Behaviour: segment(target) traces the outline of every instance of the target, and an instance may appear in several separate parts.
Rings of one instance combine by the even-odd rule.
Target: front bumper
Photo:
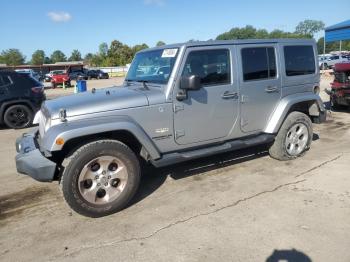
[[[51,182],[54,177],[56,169],[56,164],[44,156],[39,149],[35,140],[38,132],[37,130],[30,133],[26,133],[21,137],[16,140],[16,149],[18,153],[15,158],[17,171],[19,173],[27,175],[38,181],[43,182]]]

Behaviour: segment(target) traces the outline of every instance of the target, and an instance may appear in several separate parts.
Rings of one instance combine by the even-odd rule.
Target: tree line
[[[109,45],[104,42],[99,45],[98,52],[94,53],[88,53],[83,57],[78,49],[73,50],[68,58],[61,50],[54,51],[50,56],[46,56],[45,50],[37,50],[32,54],[31,59],[27,62],[30,64],[39,65],[59,62],[74,61],[82,61],[91,66],[118,66],[130,63],[135,53],[143,49],[148,48],[148,45],[144,43],[133,46],[129,46],[117,40],[113,40]],[[321,21],[315,20],[304,20],[298,24],[293,32],[287,32],[282,30],[276,29],[269,32],[265,29],[257,29],[250,25],[243,27],[235,27],[228,31],[218,35],[215,40],[249,39],[288,38],[314,38],[315,34],[324,29],[325,24]],[[11,49],[3,50],[0,54],[0,62],[11,66],[16,65],[25,64],[27,58],[18,49],[12,48]],[[339,42],[326,43],[326,53],[333,51],[339,50]],[[324,38],[322,37],[317,41],[317,45],[319,54],[323,53]],[[350,41],[342,41],[342,50],[350,50]],[[158,41],[156,45],[157,46],[165,45],[164,41]],[[188,40],[192,41],[196,40]]]

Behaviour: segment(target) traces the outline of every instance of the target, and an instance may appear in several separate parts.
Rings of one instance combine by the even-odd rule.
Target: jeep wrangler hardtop
[[[163,46],[140,51],[135,56],[128,71],[123,86],[101,89],[46,101],[33,120],[40,126],[16,140],[16,165],[19,173],[26,174],[39,181],[59,181],[65,199],[72,209],[85,216],[98,217],[116,212],[125,207],[134,195],[139,185],[144,161],[159,167],[210,155],[262,144],[269,144],[269,154],[275,159],[288,160],[301,156],[310,146],[313,134],[312,122],[321,123],[326,119],[326,111],[319,95],[319,73],[316,44],[313,40],[277,39],[273,40],[246,40],[193,42]]]

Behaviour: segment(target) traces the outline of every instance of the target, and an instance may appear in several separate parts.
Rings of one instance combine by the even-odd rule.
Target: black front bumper
[[[19,173],[27,175],[38,181],[43,182],[51,182],[54,177],[56,169],[56,164],[44,156],[39,149],[36,142],[37,130],[33,131],[35,132],[30,133],[26,133],[21,137],[16,140],[16,149],[18,153],[15,158],[17,171]]]

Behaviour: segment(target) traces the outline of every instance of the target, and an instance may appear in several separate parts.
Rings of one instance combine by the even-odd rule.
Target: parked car
[[[327,55],[323,56],[324,55],[319,55],[318,57],[319,65],[319,69],[325,70],[328,69],[328,62],[327,62],[329,58],[330,56],[331,58],[331,55]]]
[[[71,86],[70,78],[68,74],[67,74],[65,70],[55,70],[50,72],[52,76],[51,79],[52,87],[55,88],[59,86],[59,85],[63,86],[63,82],[67,87]]]
[[[345,55],[334,55],[330,57],[324,62],[324,67],[331,68],[333,68],[335,64],[340,63],[349,62],[349,56]]]
[[[69,75],[70,79],[73,80],[87,80],[88,78],[88,77],[85,73],[80,71],[75,71],[77,72],[71,72]]]
[[[330,92],[328,92],[330,96],[330,100],[331,108],[335,109],[339,109],[343,106],[349,107],[350,105],[350,63],[338,63],[340,64],[335,64],[334,69],[334,80],[331,84],[331,88]]]
[[[315,40],[248,40],[191,42],[142,50],[136,54],[128,72],[123,87],[102,89],[47,101],[35,117],[35,122],[39,124],[39,128],[17,140],[16,166],[19,173],[26,174],[39,181],[59,180],[67,203],[77,212],[85,216],[98,217],[117,212],[126,206],[134,196],[139,186],[142,169],[140,159],[157,167],[169,165],[197,158],[263,144],[268,145],[271,157],[280,160],[290,160],[302,156],[310,147],[313,136],[312,122],[320,123],[326,120],[326,110],[318,94],[320,77],[317,60],[317,48]],[[151,70],[139,70],[147,65]],[[159,70],[160,65],[169,67]]]
[[[40,81],[40,75],[38,73],[31,69],[16,69],[15,72],[22,74],[26,74],[39,81]]]
[[[51,82],[52,78],[52,77],[47,74],[45,74],[44,81],[45,82]]]
[[[45,99],[44,88],[42,84],[28,74],[26,73],[19,73],[12,71],[0,70],[0,124],[5,124],[7,127],[16,129],[29,127],[32,123],[34,115],[39,109],[42,103]]]
[[[91,79],[93,78],[98,79],[108,79],[109,77],[108,73],[104,72],[101,70],[88,70],[87,73],[88,78]]]

